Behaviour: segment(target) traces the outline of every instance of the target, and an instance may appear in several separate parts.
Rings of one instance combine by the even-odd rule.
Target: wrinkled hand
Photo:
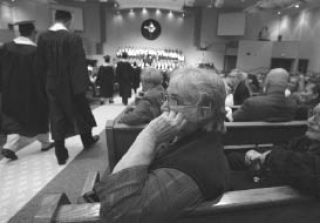
[[[251,166],[253,165],[255,166],[259,165],[260,167],[260,159],[262,155],[262,154],[254,150],[250,150],[246,152],[245,157],[245,163],[247,166]]]
[[[143,131],[153,136],[157,144],[159,143],[168,142],[178,135],[178,134],[185,125],[186,121],[181,113],[177,113],[174,111],[169,111],[171,112],[166,111],[161,115],[150,122],[149,124]]]

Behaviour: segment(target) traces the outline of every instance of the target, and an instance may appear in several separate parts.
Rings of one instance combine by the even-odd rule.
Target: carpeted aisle
[[[65,192],[72,202],[76,202],[80,193],[88,172],[97,170],[101,173],[105,170],[108,165],[108,160],[105,135],[104,131],[106,120],[114,119],[124,108],[118,99],[115,104],[99,106],[93,110],[97,123],[97,127],[93,129],[94,134],[100,134],[100,140],[93,148],[84,151],[79,136],[69,138],[66,143],[70,156],[68,163],[63,166],[58,166],[53,150],[46,152],[40,152],[40,143],[34,142],[27,146],[17,153],[19,160],[10,163],[6,158],[0,160],[0,223],[10,222],[23,223],[33,222],[33,217],[38,210],[41,199],[44,194]]]

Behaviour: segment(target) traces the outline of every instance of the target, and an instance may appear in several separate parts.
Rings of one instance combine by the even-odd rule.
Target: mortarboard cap
[[[32,20],[27,20],[25,21],[20,21],[13,24],[16,26],[18,26],[19,31],[21,34],[28,33],[29,33],[35,30],[35,28],[34,21]]]

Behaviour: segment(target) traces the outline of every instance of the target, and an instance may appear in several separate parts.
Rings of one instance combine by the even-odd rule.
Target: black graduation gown
[[[133,69],[130,63],[125,61],[121,61],[117,63],[116,72],[117,77],[119,84],[119,95],[122,97],[127,98],[131,97],[131,93],[132,81],[134,73]]]
[[[46,133],[49,129],[49,113],[45,90],[42,80],[35,71],[36,46],[23,44],[17,44],[12,41],[3,46],[0,53],[0,67],[2,99],[2,131],[6,134],[13,134],[13,133],[31,137],[41,133]]]
[[[114,81],[114,77],[115,75],[113,66],[109,65],[105,66],[100,66],[96,83],[100,86],[100,96],[103,97],[110,98],[108,97],[113,97],[114,92],[113,87]]]
[[[140,79],[141,69],[140,67],[134,67],[133,70],[134,70],[133,85],[132,84],[133,88],[134,89],[140,88],[139,87],[140,83]]]
[[[49,100],[50,110],[50,117],[52,134],[53,140],[61,140],[69,135],[77,133],[86,133],[90,131],[93,126],[96,126],[96,123],[86,99],[85,95],[89,82],[89,78],[86,65],[86,61],[81,39],[78,35],[71,33],[66,30],[60,30],[56,31],[46,31],[39,36],[38,43],[38,53],[40,59],[38,65],[40,73],[45,76],[46,82],[46,88]]]

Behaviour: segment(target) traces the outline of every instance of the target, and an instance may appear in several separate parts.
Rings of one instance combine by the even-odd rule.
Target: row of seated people
[[[252,151],[242,154],[225,154],[221,138],[225,130],[224,122],[225,118],[225,85],[221,78],[212,71],[194,68],[176,69],[171,75],[166,99],[162,106],[163,113],[154,119],[142,130],[126,153],[114,167],[111,174],[106,174],[95,187],[95,192],[101,204],[101,215],[112,222],[166,222],[175,221],[186,208],[195,207],[205,201],[217,199],[226,191],[238,190],[236,180],[230,172],[229,168],[242,170],[250,167],[258,171],[265,170],[266,174],[264,178],[271,176],[277,179],[277,183],[290,185],[304,192],[319,196],[319,170],[320,161],[319,157],[320,145],[320,104],[315,107],[314,114],[308,121],[308,128],[305,135],[299,140],[293,141],[287,147],[275,148],[263,153]]]
[[[259,82],[256,76],[252,75],[251,76],[239,69],[233,69],[224,80],[226,85],[227,93],[226,106],[242,106],[242,112],[237,113],[233,119],[232,115],[228,118],[237,121],[250,121],[261,120],[265,117],[267,121],[276,121],[294,118],[300,120],[306,119],[307,116],[312,113],[312,110],[315,105],[320,102],[320,80],[318,76],[311,77],[302,75],[298,76],[290,75],[283,69],[274,69],[269,72],[264,79],[261,77]],[[264,95],[255,99],[249,97],[252,95],[260,95],[259,91],[262,87],[263,84],[263,89]],[[284,114],[290,107],[295,109],[291,109],[291,112]],[[261,113],[256,111],[266,110],[261,116]],[[279,115],[274,116],[275,112]]]
[[[308,84],[306,89],[312,92],[309,97],[302,97],[310,100],[298,100],[299,96],[295,93],[287,97],[285,93],[288,87],[289,73],[281,68],[270,70],[265,79],[264,88],[265,94],[254,97],[250,97],[249,91],[244,81],[240,81],[244,74],[237,70],[232,71],[229,75],[235,88],[238,93],[234,94],[239,96],[235,97],[241,104],[237,110],[233,113],[231,108],[226,105],[226,121],[260,121],[277,122],[295,120],[306,120],[315,105],[320,102],[320,83],[312,83]],[[119,121],[126,124],[132,125],[149,123],[154,118],[161,114],[161,108],[166,94],[164,89],[161,85],[162,81],[162,76],[159,71],[153,68],[148,68],[142,71],[141,78],[144,93],[140,93],[136,98],[135,104],[128,106]],[[227,94],[229,90],[227,84],[225,85]]]

